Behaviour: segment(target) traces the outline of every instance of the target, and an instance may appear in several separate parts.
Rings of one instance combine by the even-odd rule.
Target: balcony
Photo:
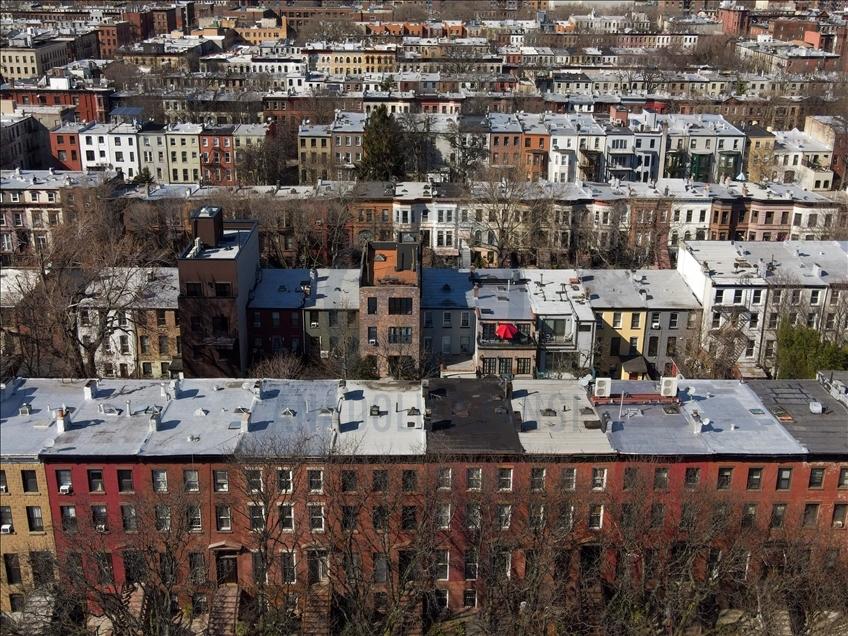
[[[819,160],[814,160],[807,157],[803,157],[801,162],[802,166],[806,167],[812,170],[822,172],[831,171],[832,169],[831,164],[818,161]]]
[[[484,349],[535,349],[537,345],[536,341],[531,335],[519,332],[513,339],[502,339],[495,335],[491,337],[480,335],[477,338],[478,347]]]

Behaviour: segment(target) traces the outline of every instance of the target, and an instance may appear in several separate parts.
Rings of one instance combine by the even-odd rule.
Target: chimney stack
[[[240,434],[244,434],[249,432],[249,428],[251,416],[251,412],[246,412],[242,414],[240,430]]]
[[[66,426],[65,413],[63,409],[58,409],[56,417],[57,430],[57,434],[61,434],[65,432]]]
[[[338,433],[340,432],[340,412],[338,409],[334,409],[332,415],[332,428],[333,432]]]
[[[132,413],[131,408],[131,402],[130,400],[126,400],[126,407],[125,416],[127,417],[131,417]]]
[[[473,289],[473,295],[475,299],[479,297],[479,287],[477,283],[475,283]]]
[[[149,417],[149,432],[155,432],[159,430],[160,420],[160,411],[156,410]]]
[[[97,380],[91,379],[85,384],[84,389],[84,396],[86,401],[91,400],[97,397],[98,388],[97,384]]]

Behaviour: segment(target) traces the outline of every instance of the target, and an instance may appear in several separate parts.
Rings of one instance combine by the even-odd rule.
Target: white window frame
[[[323,503],[316,502],[314,503],[309,503],[307,507],[309,512],[309,528],[310,532],[324,532],[326,524],[325,512]],[[313,521],[319,518],[321,522],[320,527],[313,527]],[[313,511],[317,510],[320,511],[320,515],[316,516]]]
[[[511,492],[513,487],[513,468],[509,467],[498,467],[498,491],[503,492]],[[509,484],[506,484],[507,480]]]
[[[592,490],[597,491],[604,491],[605,489],[607,477],[607,469],[603,467],[592,467]]]
[[[282,531],[285,532],[293,532],[295,527],[294,508],[294,503],[280,503],[278,506],[278,522]],[[284,507],[290,513],[286,515],[283,515],[283,511]],[[284,520],[288,521],[287,525],[284,525]]]

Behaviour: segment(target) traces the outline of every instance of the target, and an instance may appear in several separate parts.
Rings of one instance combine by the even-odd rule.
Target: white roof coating
[[[301,308],[304,304],[305,293],[301,283],[309,280],[309,269],[270,269],[266,268],[262,270],[262,279],[253,290],[253,297],[249,304],[249,308]]]
[[[615,451],[626,454],[679,455],[801,455],[807,452],[769,412],[748,385],[732,380],[680,380],[678,396],[680,403],[675,410],[670,404],[648,403],[619,405],[616,399],[611,399],[609,404],[595,406],[601,418],[607,413],[612,421],[606,434]],[[639,385],[654,385],[649,382],[612,381],[612,396],[621,395],[623,391],[636,391]]]
[[[695,310],[701,306],[677,270],[650,270],[646,269],[633,272],[626,270],[589,270],[583,277],[584,284],[591,293],[587,294],[593,307],[597,309],[620,308],[670,309]]]
[[[340,402],[340,424],[336,447],[338,453],[354,455],[415,455],[426,452],[426,432],[424,426],[424,400],[420,383],[401,381],[348,381],[341,394],[344,398]],[[371,415],[372,406],[379,411],[379,415]]]
[[[700,264],[707,263],[710,270],[709,275],[714,285],[739,285],[746,276],[745,284],[791,284],[796,283],[800,286],[821,286],[848,281],[848,241],[796,241],[774,242],[688,241],[684,246]],[[767,269],[772,260],[774,265],[773,275]],[[738,261],[743,264],[738,268],[734,266]]]
[[[587,396],[587,389],[574,380],[513,380],[512,408],[515,413],[520,413],[522,424],[519,434],[520,442],[526,453],[545,455],[568,454],[599,454],[614,453],[613,447],[600,428],[592,429],[585,428],[584,421],[599,419]]]
[[[467,301],[470,306],[479,308],[480,313],[479,320],[532,321],[532,310],[528,285],[521,274],[521,270],[501,269],[484,269],[475,271],[475,279],[480,283],[476,299],[473,288],[467,292]],[[519,273],[520,283],[507,282],[514,271]]]
[[[594,314],[588,300],[588,296],[582,282],[572,283],[573,279],[579,281],[581,277],[575,270],[545,270],[525,269],[521,271],[527,279],[530,290],[530,299],[533,312],[540,316],[573,315],[582,321],[594,321]]]
[[[310,309],[321,309],[359,310],[359,299],[360,269],[316,269],[314,275],[306,277],[311,279],[310,295],[306,300],[304,307]]]

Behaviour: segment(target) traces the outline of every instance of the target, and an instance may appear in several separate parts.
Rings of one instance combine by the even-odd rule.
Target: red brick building
[[[235,155],[233,139],[235,125],[214,125],[204,127],[200,135],[201,165],[204,183],[210,185],[219,185],[228,186],[235,185]]]
[[[89,122],[94,121],[107,122],[109,113],[113,107],[111,95],[115,92],[112,88],[90,85],[83,82],[74,83],[70,80],[62,87],[53,85],[41,86],[30,85],[20,82],[11,83],[0,91],[2,98],[16,101],[19,107],[24,108],[28,105],[61,105],[76,106],[76,113],[79,120]]]
[[[101,22],[98,26],[98,34],[100,53],[100,58],[112,58],[118,49],[133,42],[132,31],[132,25],[127,21],[122,20],[117,22]]]
[[[50,131],[50,152],[54,169],[78,171],[82,171],[82,154],[79,135],[94,125],[94,122],[85,123],[79,122],[70,122],[57,127]]]

